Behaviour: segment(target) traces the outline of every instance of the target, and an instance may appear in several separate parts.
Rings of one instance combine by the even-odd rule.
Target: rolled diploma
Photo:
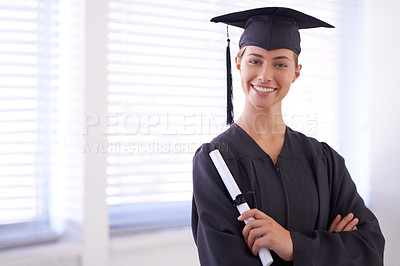
[[[237,195],[242,194],[231,173],[225,162],[218,149],[216,149],[208,154],[209,155],[215,166],[229,193],[233,200],[235,200]],[[268,266],[273,263],[273,259],[268,248],[261,248],[258,253],[263,266]],[[242,214],[246,211],[250,209],[246,202],[236,206],[240,214]],[[245,220],[246,225],[250,220],[255,220],[254,216]]]

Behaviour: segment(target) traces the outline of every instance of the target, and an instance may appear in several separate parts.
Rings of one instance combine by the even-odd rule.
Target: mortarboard
[[[283,48],[291,50],[298,55],[301,53],[300,42],[300,36],[299,29],[304,29],[321,27],[334,28],[333,26],[316,18],[293,9],[280,7],[265,7],[232,13],[212,18],[210,22],[220,22],[245,29],[239,41],[239,47],[241,48],[248,45],[257,46],[268,50],[281,49]],[[229,36],[226,54],[227,58],[227,124],[233,124],[232,88],[231,63],[230,57]]]

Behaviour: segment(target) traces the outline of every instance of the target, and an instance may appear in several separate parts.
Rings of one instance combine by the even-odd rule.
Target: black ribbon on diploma
[[[235,199],[234,201],[233,199],[233,204],[235,207],[244,203],[246,203],[246,200],[243,194],[238,194]]]

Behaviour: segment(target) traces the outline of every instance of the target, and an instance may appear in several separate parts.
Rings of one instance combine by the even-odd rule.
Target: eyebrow
[[[290,59],[286,56],[278,56],[273,58],[275,60],[283,59],[286,59],[290,61]]]
[[[250,54],[249,55],[249,56],[253,56],[261,58],[263,58],[265,57],[260,54],[252,53]]]
[[[286,59],[290,61],[290,59],[286,56],[279,56],[272,58],[275,60]],[[254,56],[260,58],[264,58],[264,56],[260,54],[255,53],[251,53],[251,54],[248,55],[250,56]]]

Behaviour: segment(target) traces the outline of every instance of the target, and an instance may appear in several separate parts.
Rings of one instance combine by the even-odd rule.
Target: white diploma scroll
[[[219,151],[217,149],[209,153],[209,154],[215,166],[229,193],[233,200],[235,200],[237,196],[242,194],[231,173]],[[273,263],[273,259],[268,248],[261,248],[258,253],[263,266],[268,266]],[[236,206],[240,214],[242,214],[246,211],[250,209],[246,201],[243,203]],[[249,220],[254,220],[254,216],[245,220],[246,225]]]

